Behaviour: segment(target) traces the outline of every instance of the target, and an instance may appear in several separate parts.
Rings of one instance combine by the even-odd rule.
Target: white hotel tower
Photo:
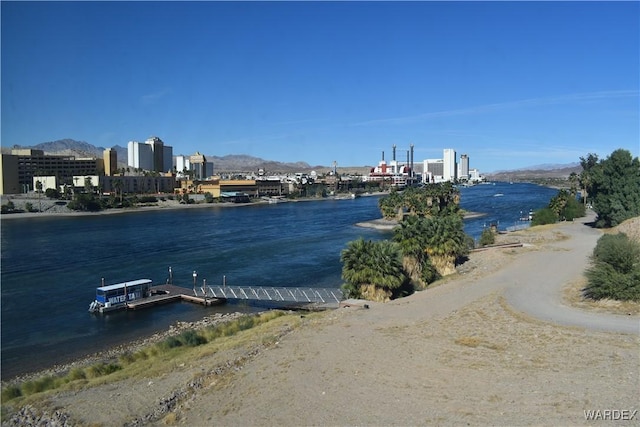
[[[443,150],[443,164],[444,162],[443,179],[444,181],[448,181],[455,182],[457,177],[456,154],[455,150],[449,148]]]
[[[173,168],[173,152],[171,146],[164,145],[163,141],[157,137],[151,137],[143,143],[132,141],[128,142],[128,160],[127,165],[131,167],[152,171],[163,172],[171,171]]]

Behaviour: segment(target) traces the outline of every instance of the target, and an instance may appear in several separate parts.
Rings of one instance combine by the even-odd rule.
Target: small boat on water
[[[533,218],[533,210],[530,210],[527,216],[524,216],[521,210],[520,215],[521,215],[519,219],[521,221],[531,221]]]
[[[150,297],[151,295],[152,280],[148,279],[139,279],[133,281],[118,283],[110,285],[104,285],[96,288],[96,299],[89,305],[89,313],[102,313],[126,308],[128,302]]]

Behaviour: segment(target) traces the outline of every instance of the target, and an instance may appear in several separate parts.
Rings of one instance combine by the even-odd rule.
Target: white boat
[[[149,297],[151,294],[152,280],[148,279],[140,279],[132,281],[103,286],[96,288],[96,298],[89,306],[89,312],[94,313],[102,313],[115,310],[124,309],[129,301],[137,300]]]

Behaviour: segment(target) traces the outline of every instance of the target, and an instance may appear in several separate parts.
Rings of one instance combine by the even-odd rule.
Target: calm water
[[[341,282],[340,252],[348,242],[361,236],[368,239],[386,238],[388,233],[357,227],[354,223],[379,218],[378,197],[365,197],[351,200],[302,202],[227,208],[216,207],[100,216],[16,219],[1,221],[1,294],[2,374],[4,378],[63,362],[162,330],[179,320],[192,321],[214,312],[253,311],[252,307],[240,306],[205,307],[187,303],[176,303],[134,312],[118,312],[101,316],[89,315],[87,309],[103,276],[107,284],[140,278],[148,278],[161,283],[166,281],[171,265],[175,283],[188,287],[193,284],[192,271],[197,270],[199,284],[205,277],[208,284],[221,283],[224,274],[229,285],[339,287]],[[495,184],[462,189],[462,207],[475,212],[486,212],[488,216],[466,221],[467,232],[477,238],[485,226],[497,221],[501,229],[513,224],[522,212],[544,206],[557,191],[528,184]]]

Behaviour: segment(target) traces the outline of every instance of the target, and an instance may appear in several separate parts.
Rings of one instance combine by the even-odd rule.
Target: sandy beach
[[[471,253],[469,261],[459,267],[457,273],[412,296],[387,303],[369,303],[369,310],[358,305],[306,316],[295,314],[275,332],[273,341],[245,339],[241,344],[211,354],[202,353],[195,359],[163,371],[93,387],[50,393],[6,420],[2,425],[18,425],[47,413],[44,419],[57,421],[58,425],[118,426],[123,425],[439,425],[594,425],[586,419],[585,411],[617,410],[629,417],[639,406],[640,373],[638,304],[586,303],[578,298],[583,270],[601,232],[583,224],[594,216],[579,221],[531,229],[500,236],[503,241],[520,241],[524,246]],[[631,420],[617,419],[617,425],[639,425],[637,413]],[[537,299],[552,298],[551,308],[540,309]],[[638,218],[628,229],[638,230]]]

